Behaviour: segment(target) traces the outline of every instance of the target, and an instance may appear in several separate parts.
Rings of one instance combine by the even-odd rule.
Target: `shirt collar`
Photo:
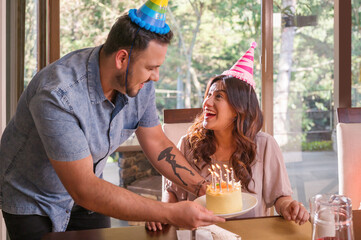
[[[92,52],[90,54],[87,64],[87,74],[88,86],[89,96],[92,104],[97,104],[102,102],[106,100],[100,80],[99,61],[99,57],[100,51],[103,45],[94,48]]]
[[[117,94],[115,102],[115,107],[112,113],[111,118],[112,120],[124,107],[124,106],[128,104],[128,100],[127,96],[119,92],[117,92]]]

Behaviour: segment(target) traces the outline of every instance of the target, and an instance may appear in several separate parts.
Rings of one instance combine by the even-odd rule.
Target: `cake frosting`
[[[242,195],[241,186],[239,183],[235,183],[233,189],[232,184],[229,184],[229,188],[227,192],[227,186],[225,182],[222,182],[222,191],[220,191],[219,184],[216,185],[215,189],[210,185],[207,186],[206,195],[206,208],[211,211],[215,214],[227,214],[241,211],[243,206],[242,199]]]

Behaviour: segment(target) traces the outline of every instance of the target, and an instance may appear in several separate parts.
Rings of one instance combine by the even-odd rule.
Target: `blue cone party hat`
[[[148,0],[141,8],[137,9],[133,9],[129,10],[129,16],[133,22],[140,26],[140,27],[155,33],[162,34],[167,34],[170,30],[169,26],[165,23],[166,17],[166,8],[168,4],[168,0]]]

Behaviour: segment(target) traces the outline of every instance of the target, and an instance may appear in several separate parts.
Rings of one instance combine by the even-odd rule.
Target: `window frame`
[[[352,28],[352,0],[334,0],[334,100],[335,110],[340,107],[351,107],[352,103],[351,99],[352,79],[351,69]]]

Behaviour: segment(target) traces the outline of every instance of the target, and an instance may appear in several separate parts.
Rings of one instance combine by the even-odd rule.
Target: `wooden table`
[[[257,218],[229,221],[217,225],[241,236],[242,240],[281,240],[285,239],[300,240],[307,240],[311,239],[312,225],[308,222],[301,226],[298,225],[292,222],[287,221],[280,217],[264,217],[260,218]],[[138,227],[131,227],[113,228],[89,230],[63,232],[59,233],[50,233],[44,236],[42,240],[61,240],[65,239],[70,240],[126,240],[132,239],[143,240],[159,239],[157,240],[177,240],[175,227],[171,226],[166,227],[163,231],[153,232],[148,231],[143,227],[136,226]],[[355,238],[355,240],[361,239],[361,210],[353,210],[353,223]]]

